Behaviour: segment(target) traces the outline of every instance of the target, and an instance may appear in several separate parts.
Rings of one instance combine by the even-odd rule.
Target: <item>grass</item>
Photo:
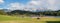
[[[19,17],[11,16],[0,15],[0,23],[46,23],[46,21],[60,21],[60,18],[51,17],[53,18],[45,17],[40,17],[42,18],[38,20],[35,18],[29,18],[31,17],[23,18]]]

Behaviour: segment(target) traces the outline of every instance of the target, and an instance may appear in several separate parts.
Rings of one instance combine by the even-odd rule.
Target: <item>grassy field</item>
[[[38,20],[35,18],[25,17],[27,18],[18,17],[12,16],[8,16],[0,15],[0,23],[46,23],[46,21],[60,21],[60,18],[52,17],[53,18],[49,17],[42,17]]]

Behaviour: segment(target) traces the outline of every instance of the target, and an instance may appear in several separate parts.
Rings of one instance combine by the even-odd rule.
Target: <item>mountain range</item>
[[[24,11],[36,12],[40,12],[49,11],[54,11],[52,10],[38,10],[40,9],[33,10],[29,9],[31,10],[21,10]],[[4,12],[10,12],[15,10],[7,9],[0,9],[0,10],[4,10]],[[58,10],[57,9],[57,11],[58,11]]]

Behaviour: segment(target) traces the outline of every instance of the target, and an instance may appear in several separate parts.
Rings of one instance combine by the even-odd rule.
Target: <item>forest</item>
[[[38,12],[34,12],[28,11],[16,10],[9,12],[4,12],[4,10],[0,10],[0,15],[24,15],[24,14],[29,16],[30,15],[41,15],[45,16],[43,15],[48,16],[60,16],[60,10],[56,11],[50,11]]]

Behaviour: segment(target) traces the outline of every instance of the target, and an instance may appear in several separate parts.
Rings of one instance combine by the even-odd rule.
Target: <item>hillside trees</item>
[[[7,14],[3,11],[5,10],[0,10],[0,15],[5,15]]]
[[[48,16],[60,16],[60,11],[59,10],[57,11],[51,11],[39,12],[34,12],[28,11],[16,10],[9,12],[5,12],[4,10],[0,10],[0,15],[8,15],[6,14],[11,15],[24,15],[28,16],[33,15],[41,15],[45,16],[43,15]]]

